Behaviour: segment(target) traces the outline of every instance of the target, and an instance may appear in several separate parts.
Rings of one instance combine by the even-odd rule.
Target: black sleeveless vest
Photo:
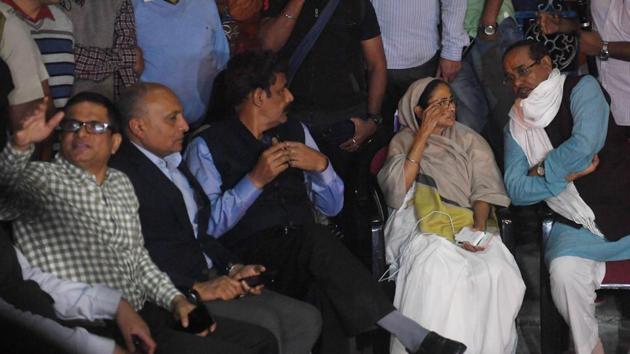
[[[304,142],[305,138],[303,129],[300,123],[292,120],[266,132],[259,142],[238,119],[232,118],[221,122],[204,131],[201,136],[206,142],[222,181],[221,188],[223,192],[232,188],[255,167],[259,157],[271,144],[271,140],[274,136],[280,141],[295,141]],[[303,170],[289,168],[282,173],[264,187],[263,191],[239,222],[228,232],[219,239],[227,245],[234,244],[240,240],[265,229],[278,226],[297,226],[312,222],[313,218],[304,180]]]
[[[593,173],[573,181],[583,200],[590,206],[594,213],[596,223],[608,240],[616,240],[630,233],[630,147],[625,132],[626,127],[617,126],[611,113],[608,123],[608,129],[604,145],[598,154],[600,161],[597,169]],[[571,93],[582,77],[568,76],[564,85],[562,103],[558,113],[554,119],[545,129],[554,148],[558,146],[571,137],[573,125],[573,119],[570,107],[570,99]],[[602,87],[606,99],[610,104],[610,97]]]

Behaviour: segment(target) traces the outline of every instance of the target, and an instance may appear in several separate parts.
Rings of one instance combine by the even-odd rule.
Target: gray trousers
[[[211,301],[205,303],[211,314],[257,325],[271,331],[277,339],[281,354],[308,354],[319,336],[321,327],[321,316],[318,310],[311,305],[265,289],[261,295],[252,295],[228,301]]]

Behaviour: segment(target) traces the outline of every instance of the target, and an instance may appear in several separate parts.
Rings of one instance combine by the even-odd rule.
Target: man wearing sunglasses
[[[596,290],[602,282],[606,273],[605,262],[630,259],[630,237],[623,237],[630,234],[630,147],[626,140],[623,128],[617,125],[610,114],[609,97],[592,76],[566,76],[553,67],[552,61],[542,44],[528,40],[518,42],[507,50],[503,62],[506,83],[510,84],[517,98],[510,112],[510,121],[505,130],[505,184],[514,205],[529,205],[544,201],[553,211],[555,221],[549,237],[545,242],[545,257],[550,275],[552,297],[557,308],[570,327],[576,354],[603,353],[603,347],[599,337],[594,303]]]
[[[107,168],[109,157],[116,152],[122,140],[117,122],[118,114],[112,103],[102,95],[84,91],[70,99],[63,114],[57,114],[48,122],[39,114],[25,120],[0,155],[0,219],[12,220],[13,234],[18,248],[33,265],[63,278],[93,284],[100,283],[121,291],[123,296],[146,321],[161,353],[204,353],[211,349],[221,353],[277,353],[275,339],[262,329],[246,338],[237,337],[233,334],[242,328],[241,324],[230,326],[228,320],[210,336],[205,336],[216,328],[212,326],[197,335],[176,331],[172,317],[184,327],[189,325],[188,315],[195,307],[175,287],[166,274],[159,270],[144,247],[138,212],[138,202],[129,179],[121,172]],[[61,153],[51,162],[28,162],[34,145],[46,138],[58,124],[61,130]],[[140,341],[144,342],[143,337],[138,335]]]

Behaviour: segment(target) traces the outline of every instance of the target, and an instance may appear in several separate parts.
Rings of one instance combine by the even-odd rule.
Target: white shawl
[[[547,154],[553,147],[544,128],[551,123],[558,112],[562,101],[564,83],[566,76],[560,73],[558,69],[553,69],[548,79],[540,83],[530,94],[526,99],[517,99],[509,113],[510,118],[509,127],[512,136],[522,149],[527,157],[530,167],[535,165],[544,160]],[[554,211],[566,218],[585,227],[595,234],[604,237],[596,225],[594,212],[583,200],[573,182],[570,182],[562,192],[556,196],[545,200],[549,207]]]

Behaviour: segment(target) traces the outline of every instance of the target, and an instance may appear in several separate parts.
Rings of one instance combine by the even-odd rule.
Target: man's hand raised
[[[46,139],[63,118],[64,114],[63,112],[59,112],[52,117],[49,121],[46,121],[46,116],[45,116],[48,98],[44,98],[44,100],[38,105],[34,111],[26,116],[22,122],[21,125],[14,134],[12,140],[12,145],[19,150],[26,150],[31,144],[38,143]]]
[[[316,172],[322,172],[328,167],[328,159],[323,153],[311,148],[304,144],[299,142],[286,142],[289,157],[290,157],[289,163],[291,167],[297,168],[305,171]]]
[[[253,170],[248,174],[252,182],[257,188],[261,188],[273,180],[277,176],[289,167],[289,156],[286,143],[280,143],[274,137],[273,141],[273,145],[263,152],[259,158],[257,163]]]

